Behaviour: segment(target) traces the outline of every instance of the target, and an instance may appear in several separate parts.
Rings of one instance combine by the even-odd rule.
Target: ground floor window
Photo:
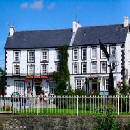
[[[78,89],[82,89],[84,85],[84,79],[76,79],[76,88]]]
[[[20,95],[24,95],[24,81],[14,81],[14,90],[15,88],[14,92],[18,92]]]

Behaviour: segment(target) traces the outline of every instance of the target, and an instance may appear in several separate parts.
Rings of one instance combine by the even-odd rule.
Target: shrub
[[[97,121],[98,125],[94,128],[97,130],[119,130],[120,128],[120,124],[119,123],[115,121],[115,118],[112,114],[113,110],[109,108],[108,110],[107,108],[106,114],[103,116],[101,116],[97,117]]]

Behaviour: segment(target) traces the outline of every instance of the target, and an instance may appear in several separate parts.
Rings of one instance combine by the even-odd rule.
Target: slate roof
[[[110,43],[122,43],[126,41],[126,37],[128,30],[128,28],[124,28],[123,25],[124,24],[115,24],[113,25],[97,26],[82,27],[78,29],[78,30],[75,37],[73,45],[75,46],[80,45],[89,45],[98,44],[99,42],[99,38],[101,42],[105,44]]]
[[[70,41],[71,41],[72,33],[72,29],[62,29],[60,30],[43,30],[27,31],[15,32],[13,36],[12,37],[8,37],[6,42],[5,49],[27,49],[36,48],[53,47],[57,47],[65,45],[69,45]]]

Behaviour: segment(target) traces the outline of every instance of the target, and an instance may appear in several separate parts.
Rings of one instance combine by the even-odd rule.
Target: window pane
[[[78,58],[78,49],[74,49],[73,52],[73,60],[77,60]]]
[[[24,81],[15,81],[14,84],[15,88],[15,92],[17,92],[21,95],[24,95]]]
[[[97,55],[97,48],[93,47],[95,48],[92,48],[92,58],[95,59],[96,59]]]
[[[82,63],[82,73],[87,73],[87,63]]]
[[[82,51],[82,59],[85,60],[87,59],[87,52],[86,48],[83,48]]]
[[[78,72],[78,65],[79,64],[75,63],[73,65],[73,70],[74,74],[77,74]]]
[[[34,51],[29,51],[28,54],[28,61],[30,62],[34,62],[35,56],[35,55]]]
[[[47,69],[48,65],[47,64],[43,64],[42,66],[41,64],[41,73],[43,74],[47,74],[48,70],[47,71],[48,67]]]
[[[18,65],[14,65],[14,74],[18,75],[19,73],[20,75],[20,66]]]
[[[107,69],[107,65],[106,62],[101,62],[101,71],[102,73],[106,73]]]
[[[20,52],[19,51],[15,51],[14,54],[14,60],[15,62],[19,62],[20,60]]]
[[[93,65],[91,66],[92,68],[91,67],[92,73],[97,73],[97,62],[92,62],[91,64]]]
[[[28,65],[28,74],[30,75],[34,75],[35,71],[35,66],[33,65]]]

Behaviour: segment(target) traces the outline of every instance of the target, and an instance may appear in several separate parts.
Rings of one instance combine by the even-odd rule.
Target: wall
[[[96,124],[96,117],[94,116],[29,116],[11,115],[1,115],[0,118],[0,130],[4,129],[5,130],[21,130],[25,129],[30,130],[67,130],[79,130],[83,129],[88,130],[92,130]],[[125,124],[127,124],[128,120],[130,117],[128,116],[119,116],[117,120],[118,122],[120,119],[121,123],[122,130]]]

